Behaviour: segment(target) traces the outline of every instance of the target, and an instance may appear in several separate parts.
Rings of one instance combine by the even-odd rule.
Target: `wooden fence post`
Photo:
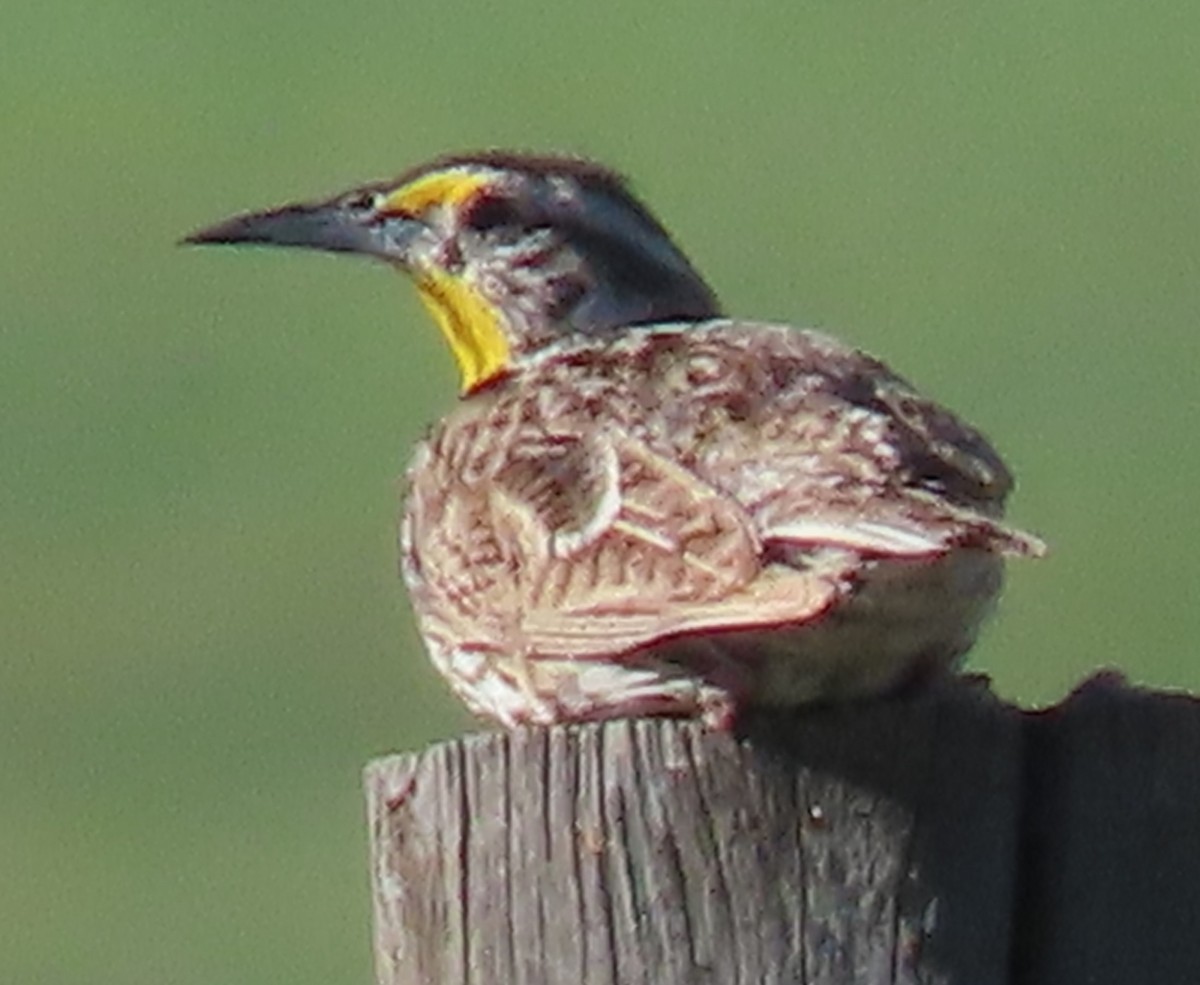
[[[691,721],[649,720],[476,735],[419,753],[380,759],[367,768],[378,982],[382,985],[679,985],[743,983],[1007,982],[1020,798],[1021,715],[997,702],[982,687],[961,684],[911,698],[752,719],[739,738],[711,733]]]
[[[1017,903],[1021,923],[1013,944],[1013,981],[1022,985],[1195,985],[1200,982],[1200,701],[1192,697],[1126,688],[1114,674],[1089,681],[1060,707],[1027,716],[1022,851],[1018,859],[1021,887]]]
[[[367,767],[378,982],[384,985],[749,985],[769,983],[929,985],[1193,985],[1200,980],[1200,700],[1136,690],[1103,675],[1048,712],[1028,713],[1000,704],[980,684],[964,680],[908,697],[749,720],[737,738],[682,721],[650,720],[477,735],[418,753],[377,760]]]

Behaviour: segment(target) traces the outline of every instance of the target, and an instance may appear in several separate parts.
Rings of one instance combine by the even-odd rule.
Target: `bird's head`
[[[365,185],[326,200],[240,215],[190,235],[184,242],[197,244],[254,243],[363,254],[385,260],[409,274],[449,343],[461,373],[464,394],[519,368],[523,359],[567,335],[611,333],[625,327],[666,321],[706,319],[720,314],[715,295],[656,218],[630,192],[625,182],[611,171],[583,159],[493,152],[442,158],[409,171],[395,180]]]

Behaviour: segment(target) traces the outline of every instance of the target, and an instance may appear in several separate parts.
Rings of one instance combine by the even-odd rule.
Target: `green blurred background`
[[[455,399],[451,360],[405,283],[381,267],[307,254],[177,250],[177,236],[233,211],[326,192],[393,172],[440,151],[498,145],[586,152],[626,170],[718,287],[732,312],[827,326],[880,356],[983,428],[1013,462],[1022,484],[1011,514],[1052,541],[1052,559],[1014,566],[1002,611],[973,657],[1008,697],[1051,702],[1095,667],[1112,664],[1155,686],[1200,688],[1197,604],[1200,251],[1200,7],[1160,0],[981,4],[962,1],[546,4],[355,0],[285,5],[65,1],[0,9],[0,461],[0,652],[0,982],[69,984],[366,983],[370,977],[367,882],[358,770],[374,754],[417,747],[469,727],[422,657],[394,572],[396,477],[421,430]]]

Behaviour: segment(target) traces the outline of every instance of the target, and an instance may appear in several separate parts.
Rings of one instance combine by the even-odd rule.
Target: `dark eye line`
[[[482,192],[470,201],[464,211],[462,220],[464,224],[478,231],[484,232],[501,226],[513,224],[519,220],[515,203],[511,198],[491,192]]]
[[[343,202],[346,208],[356,211],[372,211],[378,208],[384,197],[381,193],[373,191],[364,191],[351,197]]]

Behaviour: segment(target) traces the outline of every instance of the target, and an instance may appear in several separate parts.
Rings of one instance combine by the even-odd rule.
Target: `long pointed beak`
[[[181,240],[181,244],[253,244],[295,247],[370,255],[400,263],[406,260],[408,244],[423,227],[417,220],[396,216],[374,216],[353,210],[341,203],[331,202],[312,205],[292,205],[273,210],[242,214],[192,233]]]

